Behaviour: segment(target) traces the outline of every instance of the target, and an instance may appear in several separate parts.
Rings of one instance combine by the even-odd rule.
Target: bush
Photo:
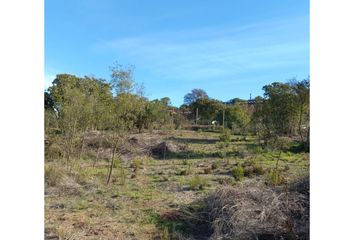
[[[191,165],[189,164],[187,168],[188,169],[181,169],[177,170],[176,175],[188,175],[192,173]]]
[[[62,158],[64,154],[64,152],[60,145],[59,145],[55,143],[45,148],[45,158],[47,161],[50,160],[54,160]]]
[[[65,174],[62,168],[57,167],[59,166],[49,165],[51,166],[45,166],[45,182],[47,186],[54,187],[58,185],[64,176]]]
[[[257,164],[256,163],[253,167],[253,170],[256,175],[261,175],[265,174],[265,170],[264,169],[261,165]]]
[[[217,157],[221,158],[225,158],[227,156],[227,152],[224,150],[219,150],[221,151],[217,151],[214,155]]]
[[[218,168],[220,164],[220,163],[213,162],[211,165],[211,169],[214,170]]]
[[[222,133],[220,134],[219,138],[221,142],[230,142],[231,140],[231,131],[228,129],[224,129]]]
[[[192,190],[200,190],[204,189],[204,188],[206,185],[206,179],[200,177],[199,175],[196,175],[190,180],[189,185]]]
[[[211,172],[211,168],[208,168],[204,169],[204,174],[210,174]]]
[[[241,166],[237,166],[239,167],[234,167],[236,168],[232,169],[232,175],[236,181],[241,181],[243,179],[244,175],[244,170]]]
[[[138,158],[135,158],[132,162],[130,166],[130,167],[134,169],[135,172],[137,172],[139,168],[140,169],[142,166],[142,159]]]
[[[79,168],[75,174],[75,181],[80,184],[83,185],[87,183],[87,181],[90,177],[90,172],[88,171],[84,168]]]
[[[271,170],[268,174],[266,181],[266,184],[270,185],[277,186],[281,185],[285,183],[285,178],[282,176],[281,176],[279,172],[275,170]]]
[[[244,168],[244,176],[247,177],[252,177],[254,173],[254,167],[252,166],[248,166]]]
[[[254,175],[262,175],[266,172],[265,171],[261,165],[257,163],[253,160],[248,160],[242,163],[242,167],[244,168],[244,176],[249,177],[253,176]]]
[[[227,142],[218,142],[217,141],[216,146],[218,149],[223,149],[228,147],[229,145],[229,143]]]
[[[236,148],[234,146],[233,151],[234,151],[236,156],[240,158],[245,158],[247,154],[247,150],[243,147],[240,147]]]

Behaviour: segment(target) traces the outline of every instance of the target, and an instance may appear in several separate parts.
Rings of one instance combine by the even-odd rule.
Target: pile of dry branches
[[[299,239],[304,240],[309,239],[309,180],[307,178],[295,184],[276,188],[264,185],[263,183],[254,181],[246,181],[235,187],[229,186],[225,186],[217,190],[205,198],[198,200],[179,209],[176,215],[179,221],[184,223],[189,230],[185,232],[184,236],[180,235],[174,239],[210,239],[214,240],[229,239],[237,239],[242,240],[246,239],[263,240],[288,240]]]
[[[308,194],[304,194],[298,189],[286,190],[276,190],[260,184],[255,186],[243,185],[236,187],[227,186],[220,189],[204,200],[209,212],[209,218],[213,232],[210,239],[309,239],[309,198]]]

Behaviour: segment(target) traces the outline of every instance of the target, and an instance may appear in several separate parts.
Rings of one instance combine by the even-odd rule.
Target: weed
[[[161,236],[161,240],[170,240],[170,238],[168,228],[166,225],[163,229]]]
[[[220,134],[219,138],[221,142],[230,142],[231,140],[231,131],[228,129],[224,129],[222,133]]]
[[[279,172],[275,170],[271,170],[268,174],[266,180],[266,184],[270,185],[277,186],[281,185],[285,183],[285,178],[282,176],[281,176]]]
[[[235,150],[237,151],[234,151],[236,156],[238,156],[240,158],[245,158],[247,154],[247,150],[243,147],[239,147]]]
[[[218,151],[214,154],[218,157],[221,158],[225,158],[227,154],[225,150],[221,150],[219,151]]]
[[[176,175],[181,175],[179,176],[188,175],[187,170],[185,169],[179,169],[176,171]]]
[[[232,175],[236,181],[241,181],[243,179],[244,175],[244,171],[243,167],[239,166],[232,169]]]
[[[57,167],[59,166],[50,165],[49,166],[45,166],[45,183],[49,186],[54,187],[58,185],[58,184],[64,176],[65,174],[62,168]]]
[[[127,174],[123,166],[122,165],[119,169],[119,175],[120,183],[121,185],[125,185]]]
[[[143,162],[141,158],[135,158],[132,162],[130,166],[130,167],[134,169],[132,170],[136,173],[132,174],[131,178],[135,178],[136,177],[138,173],[140,168],[142,168],[142,164]]]
[[[211,165],[211,169],[214,170],[220,167],[221,164],[218,160],[217,162],[213,162]]]
[[[198,175],[196,175],[190,180],[189,185],[192,190],[201,190],[205,188],[207,181],[206,183],[206,179],[202,178]]]
[[[244,176],[247,177],[252,177],[254,173],[254,169],[253,166],[246,166],[244,169]]]
[[[218,142],[217,141],[216,146],[218,149],[223,149],[229,147],[230,143],[229,145],[229,142]]]
[[[211,174],[211,168],[207,168],[205,169],[204,170],[204,174]]]
[[[80,201],[76,201],[73,205],[73,209],[77,210],[81,210],[86,209],[88,208],[88,204],[87,201],[83,200],[78,200]]]

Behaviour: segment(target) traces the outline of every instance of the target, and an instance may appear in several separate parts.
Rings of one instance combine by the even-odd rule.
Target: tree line
[[[45,132],[47,136],[55,136],[62,141],[65,151],[65,157],[69,163],[75,152],[80,158],[80,150],[83,146],[84,136],[86,132],[94,130],[111,132],[113,148],[117,148],[126,134],[133,131],[142,132],[148,129],[174,129],[190,127],[192,125],[209,125],[214,121],[224,129],[229,129],[237,134],[253,134],[258,136],[260,142],[266,143],[273,139],[283,135],[296,136],[308,145],[309,121],[309,78],[299,81],[293,79],[285,83],[275,82],[263,87],[264,93],[263,97],[256,97],[253,103],[237,98],[224,102],[209,97],[203,89],[194,89],[184,97],[184,104],[179,107],[173,107],[168,97],[152,100],[147,99],[144,94],[144,86],[134,81],[134,68],[130,66],[124,66],[116,63],[110,68],[111,78],[108,82],[104,79],[86,76],[80,77],[68,74],[58,74],[51,85],[44,93],[45,117]]]

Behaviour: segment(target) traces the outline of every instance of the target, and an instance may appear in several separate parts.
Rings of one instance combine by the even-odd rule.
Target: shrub
[[[289,138],[285,137],[277,137],[279,138],[275,138],[273,141],[269,141],[268,143],[268,147],[273,150],[277,150],[282,151],[288,150],[290,147],[292,142]]]
[[[188,169],[180,169],[176,171],[176,175],[187,175],[191,174],[192,171],[190,163],[187,168]]]
[[[80,184],[82,185],[86,184],[90,174],[89,173],[85,168],[79,168],[76,173],[75,176],[75,181]]]
[[[253,160],[247,160],[241,164],[244,169],[244,174],[246,177],[250,177],[254,175],[262,175],[266,172],[265,171],[261,165],[257,163]]]
[[[218,164],[215,162],[214,161],[211,165],[211,169],[214,170],[218,168],[220,164]]]
[[[221,158],[225,158],[227,154],[225,150],[219,150],[221,151],[217,151],[215,154],[215,156]]]
[[[261,175],[265,174],[265,170],[264,169],[261,165],[257,164],[256,163],[253,167],[253,170],[256,175]]]
[[[192,190],[202,190],[206,185],[206,179],[202,178],[198,175],[196,175],[190,180],[189,185]]]
[[[275,170],[271,170],[268,174],[266,181],[266,184],[270,185],[277,186],[281,185],[285,183],[285,180],[283,176],[281,176],[279,172]]]
[[[227,142],[218,142],[217,141],[216,146],[218,149],[223,149],[229,146],[229,143]]]
[[[232,175],[236,181],[241,181],[243,179],[244,175],[244,170],[241,166],[237,166],[239,167],[234,167],[236,168],[232,169]]]
[[[119,169],[118,176],[120,180],[120,182],[118,182],[122,185],[125,185],[125,181],[126,181],[127,174],[123,166],[121,165]]]
[[[142,166],[142,159],[138,158],[135,158],[132,162],[130,166],[130,167],[134,169],[135,172],[138,172],[138,168],[139,170]]]
[[[64,153],[63,149],[60,146],[60,145],[54,143],[48,147],[46,147],[45,152],[45,159],[48,160],[54,160],[59,159],[63,157]]]
[[[244,175],[245,177],[249,177],[253,176],[254,172],[254,167],[252,166],[248,166],[244,168]]]
[[[188,163],[187,159],[183,159],[182,162],[183,165],[187,165]]]
[[[233,148],[233,151],[236,153],[234,154],[240,158],[245,158],[247,154],[247,150],[243,147],[239,147],[237,148]]]
[[[221,142],[230,142],[231,140],[231,131],[228,129],[224,129],[222,133],[220,134],[219,138]]]
[[[64,176],[65,174],[62,168],[57,167],[59,166],[49,165],[51,166],[45,166],[45,182],[47,186],[49,186],[54,187],[58,185]]]
[[[210,174],[211,172],[211,168],[208,168],[204,169],[204,174]]]

